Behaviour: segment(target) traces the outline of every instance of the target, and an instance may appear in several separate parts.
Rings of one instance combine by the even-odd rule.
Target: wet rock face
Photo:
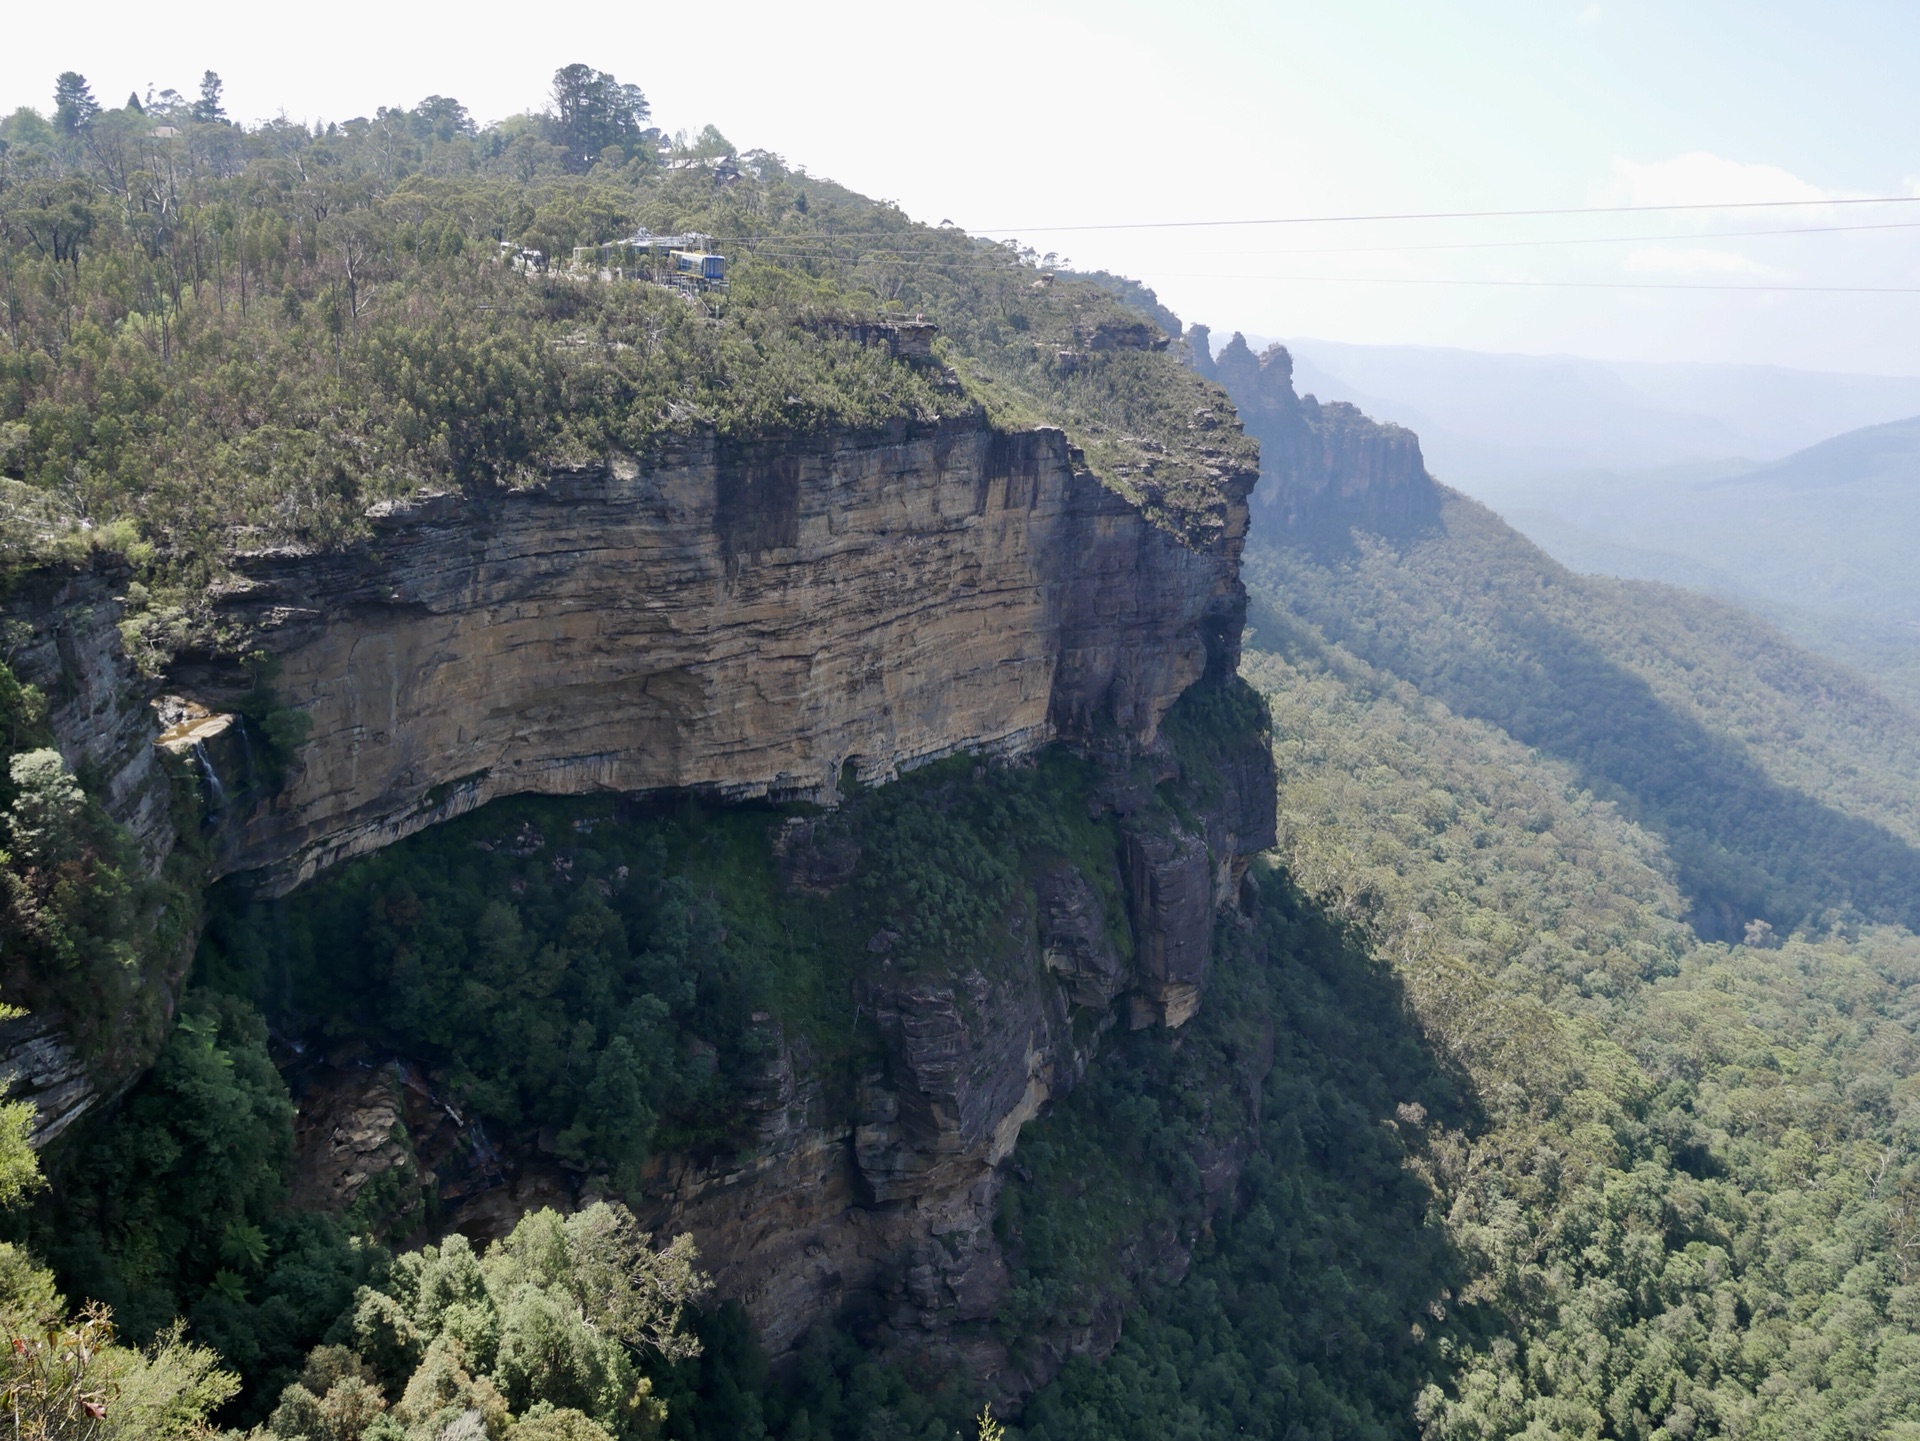
[[[887,1067],[862,1085],[855,1143],[860,1175],[875,1202],[883,1204],[929,1194],[1004,1159],[1011,1152],[1020,1128],[1055,1091],[1073,1083],[1066,998],[1047,980],[1032,951],[1023,951],[1017,963],[991,976],[973,967],[957,976],[869,984],[866,999],[886,1047]]]
[[[1058,431],[1003,434],[970,417],[884,436],[808,438],[774,446],[689,446],[645,467],[623,461],[492,498],[443,497],[376,516],[376,538],[344,555],[254,555],[220,603],[228,619],[277,657],[276,694],[307,717],[308,733],[280,796],[220,829],[218,871],[267,868],[282,889],[322,867],[508,793],[703,788],[728,796],[833,797],[845,766],[869,780],[962,748],[1015,753],[1100,728],[1149,741],[1168,707],[1213,661],[1236,653],[1244,600],[1236,572],[1253,475],[1226,477],[1226,526],[1194,545],[1156,527],[1085,471]],[[238,674],[205,658],[173,668],[173,687],[215,711],[233,708]]]
[[[45,1018],[28,1015],[0,1022],[0,1093],[9,1101],[30,1101],[36,1108],[29,1134],[31,1143],[37,1150],[57,1139],[88,1111],[98,1100],[98,1085],[66,1037]]]

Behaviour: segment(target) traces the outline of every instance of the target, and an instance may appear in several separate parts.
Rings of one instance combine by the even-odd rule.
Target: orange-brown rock
[[[624,457],[489,497],[441,496],[375,515],[373,540],[341,554],[254,554],[219,604],[230,622],[277,658],[276,697],[305,715],[308,732],[278,796],[221,826],[217,870],[266,869],[274,889],[504,794],[701,788],[725,795],[831,798],[847,769],[867,780],[958,750],[1024,751],[1059,736],[1104,733],[1150,742],[1165,711],[1214,657],[1232,662],[1244,604],[1237,568],[1253,474],[1221,474],[1221,522],[1196,542],[1159,528],[1093,477],[1057,430],[999,433],[977,415],[889,433],[796,438],[741,447],[703,440],[642,463]],[[217,709],[235,702],[236,673],[205,659],[175,667],[174,685]]]

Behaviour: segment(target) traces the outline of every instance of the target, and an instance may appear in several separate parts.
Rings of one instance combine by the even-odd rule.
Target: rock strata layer
[[[1088,472],[1057,430],[1004,434],[974,417],[880,435],[817,437],[739,447],[704,441],[643,466],[625,459],[486,498],[443,496],[376,515],[374,539],[343,554],[253,554],[217,604],[234,628],[274,656],[274,695],[304,718],[305,735],[278,796],[221,826],[216,871],[264,870],[274,890],[503,794],[700,788],[726,796],[832,797],[848,767],[864,781],[961,749],[1021,753],[1057,737],[1111,730],[1142,745],[1211,659],[1233,659],[1245,603],[1237,568],[1253,474],[1225,476],[1228,525],[1198,546],[1157,527]],[[176,665],[172,685],[215,711],[238,704],[243,676],[213,657]]]

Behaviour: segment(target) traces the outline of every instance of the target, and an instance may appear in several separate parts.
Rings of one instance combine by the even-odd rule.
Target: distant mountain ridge
[[[1370,346],[1296,337],[1287,341],[1301,394],[1354,403],[1374,417],[1418,430],[1430,463],[1441,479],[1475,493],[1483,480],[1567,470],[1626,469],[1737,458],[1769,463],[1836,434],[1920,414],[1920,378],[1799,371],[1779,367],[1610,361],[1568,356],[1535,356],[1410,346]]]
[[[1920,707],[1920,573],[1912,563],[1913,537],[1920,533],[1920,416],[1829,437],[1770,464],[1616,473],[1594,472],[1486,482],[1473,489],[1559,561],[1578,571],[1676,583],[1741,600],[1809,646],[1859,669],[1908,705]]]
[[[1815,650],[1860,669],[1907,706],[1920,706],[1920,577],[1912,563],[1910,537],[1920,533],[1920,379],[1794,371],[1768,367],[1640,364],[1305,340],[1292,344],[1292,380],[1305,399],[1357,405],[1370,415],[1416,429],[1422,452],[1439,479],[1487,504],[1574,571],[1665,582],[1737,599]]]
[[[1771,464],[1709,484],[1708,488],[1743,486],[1763,482],[1795,489],[1829,489],[1850,484],[1886,481],[1909,484],[1920,481],[1920,415],[1859,429],[1824,440]]]
[[[1920,775],[1909,744],[1920,723],[1858,676],[1802,651],[1750,613],[1682,592],[1571,574],[1488,510],[1432,480],[1421,465],[1419,439],[1400,426],[1375,422],[1347,403],[1324,404],[1295,394],[1288,348],[1274,343],[1257,356],[1239,334],[1214,358],[1206,329],[1188,332],[1196,367],[1221,381],[1262,449],[1261,503],[1253,507],[1247,582],[1257,626],[1304,620],[1369,663],[1575,767],[1583,785],[1665,840],[1696,931],[1704,938],[1737,941],[1756,919],[1785,932],[1832,912],[1920,929]],[[1870,489],[1920,441],[1920,420],[1839,436],[1746,479],[1766,488],[1769,475],[1832,475],[1838,490]],[[1850,588],[1844,561],[1818,555],[1804,582],[1869,603],[1897,598]]]

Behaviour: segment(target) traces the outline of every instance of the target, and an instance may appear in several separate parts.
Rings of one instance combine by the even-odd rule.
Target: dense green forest
[[[1257,547],[1248,560],[1248,584],[1260,601],[1312,623],[1370,663],[1576,769],[1579,781],[1664,841],[1697,930],[1714,939],[1739,940],[1748,922],[1762,921],[1779,934],[1867,921],[1920,927],[1920,754],[1913,745],[1914,717],[1852,672],[1807,654],[1749,613],[1675,588],[1573,575],[1523,540],[1483,507],[1454,495],[1434,528],[1395,543],[1360,531],[1323,544]]]
[[[1262,994],[1278,1039],[1259,1159],[1247,1168],[1239,1212],[1202,1243],[1191,1274],[1144,1305],[1104,1364],[1075,1363],[1027,1409],[1028,1435],[1083,1438],[1124,1435],[1894,1436],[1920,1434],[1916,1117],[1920,941],[1901,927],[1842,924],[1785,939],[1754,932],[1746,945],[1702,944],[1690,932],[1669,846],[1594,794],[1579,770],[1367,663],[1279,605],[1288,592],[1259,588],[1264,614],[1244,674],[1270,700],[1281,779],[1279,869],[1264,883],[1263,925],[1274,934]],[[1136,1051],[1034,1130],[1033,1149],[1054,1185],[1085,1168],[1108,1185],[1151,1186],[1137,1157],[1176,1117],[1143,1118],[1125,1104],[1154,1062]],[[1095,1221],[1043,1183],[1020,1193],[1070,1234]],[[1072,1253],[1035,1268],[1071,1277]]]
[[[244,129],[187,100],[110,111],[69,94],[51,120],[24,106],[0,123],[0,474],[7,481],[5,543],[16,557],[93,544],[122,548],[143,568],[155,646],[188,623],[194,590],[231,550],[279,543],[338,544],[358,534],[368,503],[430,487],[523,485],[547,470],[706,433],[734,437],[923,420],[982,404],[997,417],[1066,425],[1102,476],[1175,526],[1216,526],[1208,468],[1247,446],[1234,430],[1194,422],[1218,394],[1139,340],[1139,321],[1098,285],[1043,272],[1036,257],[923,224],[757,151],[741,156],[715,131],[675,142],[651,128],[641,92],[580,65],[557,74],[551,109],[479,130],[456,101],[439,96],[315,131],[286,121]],[[700,232],[729,258],[729,287],[701,292],[607,278],[596,251],[576,266],[572,252],[633,234]],[[857,342],[838,321],[892,317],[935,321],[957,379]]]
[[[1258,537],[1247,558],[1252,628],[1240,687],[1215,676],[1168,719],[1168,748],[1201,783],[1221,736],[1269,729],[1279,776],[1279,843],[1249,874],[1246,915],[1219,919],[1205,1004],[1187,1026],[1108,1033],[1081,1083],[1022,1132],[996,1223],[1013,1274],[992,1330],[1021,1367],[1064,1334],[1118,1329],[1110,1356],[1072,1355],[1008,1420],[1009,1438],[1920,1437],[1920,747],[1912,714],[1736,610],[1675,591],[1570,575],[1472,503],[1449,495],[1424,529]],[[1091,762],[1056,747],[1026,766],[948,760],[820,813],[699,801],[505,800],[337,868],[283,899],[226,884],[210,896],[190,986],[152,1070],[38,1173],[19,1106],[0,1108],[0,1396],[49,1435],[363,1441],[929,1441],[993,1431],[970,1384],[882,1359],[855,1316],[818,1327],[774,1368],[739,1304],[714,1299],[686,1245],[642,1236],[622,1202],[663,1152],[734,1153],[778,1030],[805,1039],[827,1085],[850,1093],[879,1050],[862,974],[1008,966],[1030,941],[1037,876],[1070,859],[1121,916],[1120,839]],[[427,488],[529,485],[548,469],[682,440],[919,422],[977,405],[999,422],[1063,424],[1103,478],[1176,528],[1218,525],[1205,476],[1248,453],[1215,391],[1154,348],[1179,322],[1130,282],[1072,276],[852,194],[717,135],[661,136],[633,86],[571,66],[546,110],[481,129],[443,96],[322,129],[229,124],[211,74],[200,95],[105,111],[68,75],[53,108],[0,121],[0,505],[9,578],[104,549],[128,567],[128,643],[152,665],[203,635],[199,598],[235,548],[353,543],[370,502]],[[203,918],[189,868],[143,883],[130,838],[50,746],[45,698],[0,666],[0,872],[8,966],[43,970],[87,1039],[123,1013],[143,948],[189,940]],[[530,1212],[489,1246],[449,1233],[440,1177],[415,1155],[339,1210],[296,1203],[296,1095],[321,1069],[372,1071],[398,1057],[460,1108],[464,1167],[511,1148],[590,1178],[595,1204]],[[689,292],[570,271],[564,256],[637,227],[709,233],[734,261],[727,291]],[[921,315],[940,324],[939,366],[915,366],[849,340],[845,320]],[[789,884],[776,836],[797,822],[847,862],[832,893]],[[1179,814],[1182,794],[1146,775],[1141,804]]]

